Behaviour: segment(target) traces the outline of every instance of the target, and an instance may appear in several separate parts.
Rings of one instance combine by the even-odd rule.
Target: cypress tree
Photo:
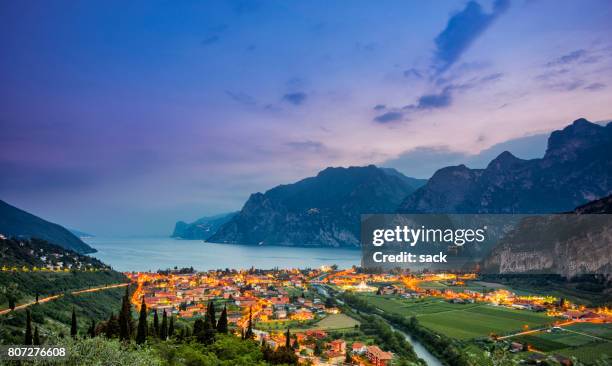
[[[288,349],[292,348],[291,347],[291,339],[290,341],[291,336],[289,328],[287,328],[287,330],[285,334],[285,347]]]
[[[172,315],[170,318],[168,330],[168,337],[171,338],[173,337],[175,331],[174,326],[174,318]]]
[[[159,337],[160,333],[160,331],[159,320],[157,311],[155,308],[154,313],[154,318],[153,322],[154,334],[155,337]]]
[[[214,342],[216,330],[212,327],[212,324],[209,317],[205,317],[203,328],[203,329],[197,336],[198,341],[201,343],[206,344],[210,344]]]
[[[142,344],[146,341],[147,335],[147,309],[146,304],[144,300],[144,295],[143,297],[141,305],[137,331],[136,340],[136,344]]]
[[[77,336],[78,331],[77,328],[77,319],[76,314],[74,306],[72,310],[71,326],[70,333],[71,337],[76,338]]]
[[[225,305],[222,311],[218,322],[217,323],[217,331],[224,334],[228,332],[228,326],[227,309]]]
[[[194,323],[193,331],[193,335],[196,336],[198,336],[198,334],[202,333],[204,329],[204,321],[201,319],[197,319]]]
[[[249,317],[248,326],[245,335],[245,339],[253,339],[254,335],[252,325],[252,307],[250,307]]]
[[[88,330],[88,333],[89,337],[94,338],[95,336],[95,331],[96,325],[95,320],[92,319],[91,322],[90,326]]]
[[[35,327],[33,338],[33,344],[36,345],[41,345],[40,337],[39,332],[39,328],[37,327]]]
[[[27,309],[26,312],[26,326],[24,344],[27,345],[32,345],[33,341],[32,328],[32,324],[31,313],[29,309]]]
[[[168,323],[167,314],[165,310],[163,312],[161,325],[160,332],[160,339],[162,340],[166,340],[168,336]]]
[[[38,304],[39,302],[39,294],[37,290],[36,295],[35,303]]]
[[[129,293],[129,286],[126,286],[125,294],[122,299],[122,305],[121,310],[119,315],[120,337],[121,340],[129,340],[131,336],[132,327],[131,314],[131,305]]]
[[[211,300],[207,308],[207,314],[210,319],[210,320],[212,327],[216,329],[217,325],[216,318],[216,313],[214,304],[213,300]]]

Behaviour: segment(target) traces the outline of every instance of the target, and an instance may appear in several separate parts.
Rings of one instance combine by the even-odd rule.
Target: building
[[[360,355],[362,355],[366,352],[367,348],[366,347],[363,343],[359,342],[354,342],[352,345],[352,353]]]
[[[337,339],[330,342],[330,347],[332,351],[342,354],[345,354],[346,350],[346,343],[345,341],[341,339]]]
[[[393,357],[392,353],[383,351],[379,347],[374,345],[375,346],[368,346],[366,350],[366,356],[371,364],[374,366],[387,366],[390,361],[391,361]]]

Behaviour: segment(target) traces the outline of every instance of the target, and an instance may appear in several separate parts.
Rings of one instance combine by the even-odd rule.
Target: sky
[[[0,199],[62,225],[103,236],[169,235],[175,222],[240,209],[250,194],[314,175],[327,166],[376,165],[394,167],[411,177],[427,178],[440,167],[462,163],[479,168],[505,149],[522,158],[542,157],[548,133],[583,117],[595,122],[612,119],[612,2],[604,1],[495,0],[491,1],[234,1],[30,1],[0,2]]]

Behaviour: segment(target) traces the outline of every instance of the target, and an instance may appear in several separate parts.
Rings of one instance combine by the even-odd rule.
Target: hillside
[[[522,220],[517,227],[504,238],[492,251],[483,263],[483,269],[490,273],[555,273],[569,278],[582,274],[612,274],[612,215],[606,214],[612,212],[612,196],[608,196],[603,199],[597,200],[579,207],[570,213],[561,215],[550,215],[529,217]]]
[[[252,194],[240,212],[218,230],[209,240],[210,242],[256,245],[277,245],[347,247],[358,247],[360,215],[366,213],[386,213],[393,212],[402,199],[415,190],[424,181],[411,179],[394,170],[384,169],[372,165],[363,167],[337,168],[328,168],[311,177],[292,184],[278,186],[264,193]]]
[[[53,270],[109,270],[111,268],[95,258],[80,254],[76,252],[36,238],[26,239],[9,238],[7,239],[0,239],[0,268],[7,267],[20,267],[25,266],[29,268],[35,267],[40,269]]]
[[[0,233],[6,237],[35,238],[41,239],[60,246],[64,248],[73,250],[81,254],[92,253],[97,251],[89,246],[67,229],[57,224],[45,220],[13,206],[1,200],[0,201]]]
[[[578,119],[562,130],[553,132],[549,137],[547,150],[543,158],[528,160],[520,159],[507,152],[502,153],[484,169],[471,169],[463,165],[447,167],[437,171],[426,185],[405,199],[399,207],[398,212],[405,213],[551,213],[568,211],[577,206],[612,193],[612,122],[605,127],[582,119]]]
[[[182,221],[177,222],[171,237],[175,238],[207,240],[223,225],[232,219],[239,212],[230,213],[201,218],[191,223],[187,223]]]

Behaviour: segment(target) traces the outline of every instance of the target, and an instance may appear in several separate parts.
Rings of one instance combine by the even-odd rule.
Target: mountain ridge
[[[518,158],[508,152],[503,152],[494,159],[483,169],[471,169],[463,165],[446,167],[436,171],[426,184],[404,200],[398,209],[398,213],[550,213],[567,211],[585,203],[612,193],[612,123],[603,126],[589,122],[582,117],[561,130],[552,132],[548,140],[548,146],[543,158],[526,160]]]
[[[210,242],[256,245],[359,247],[359,216],[363,213],[383,213],[393,212],[403,197],[413,191],[422,181],[406,177],[394,169],[380,168],[372,165],[349,168],[329,167],[319,172],[316,176],[306,178],[294,183],[277,186],[263,193],[259,192],[251,195],[239,213],[215,233],[209,240]]]
[[[11,205],[0,199],[0,233],[6,237],[31,238],[41,239],[64,248],[72,250],[80,254],[94,253],[96,250],[85,243],[67,229],[60,225],[50,222]]]

